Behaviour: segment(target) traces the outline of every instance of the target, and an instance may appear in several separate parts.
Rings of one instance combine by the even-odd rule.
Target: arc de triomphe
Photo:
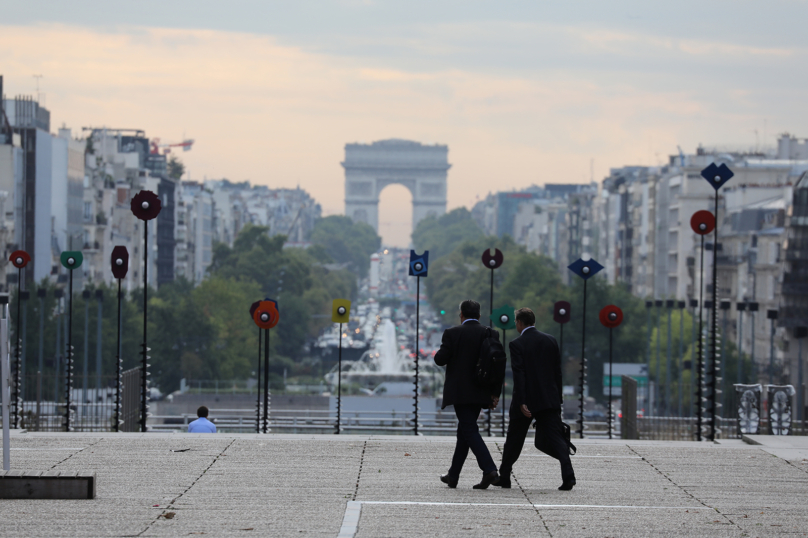
[[[409,189],[412,195],[412,225],[414,230],[419,221],[431,215],[441,215],[446,212],[447,172],[451,166],[448,162],[448,145],[423,145],[417,142],[398,139],[389,139],[366,144],[345,144],[345,161],[341,163],[345,170],[345,214],[357,222],[364,222],[371,225],[378,233],[379,216],[378,211],[379,195],[385,187],[391,184],[400,184]]]

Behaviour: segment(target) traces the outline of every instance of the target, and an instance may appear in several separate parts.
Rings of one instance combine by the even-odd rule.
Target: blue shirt
[[[206,418],[201,417],[196,420],[192,422],[188,425],[188,433],[216,433],[216,426]]]

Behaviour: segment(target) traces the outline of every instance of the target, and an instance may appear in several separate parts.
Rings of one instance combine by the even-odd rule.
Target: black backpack
[[[486,328],[486,332],[481,344],[479,355],[475,370],[475,375],[478,386],[488,389],[501,389],[505,378],[506,364],[506,355],[503,347],[499,340],[498,332],[494,331],[490,328]]]

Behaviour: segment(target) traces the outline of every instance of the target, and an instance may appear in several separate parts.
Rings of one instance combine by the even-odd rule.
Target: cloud
[[[797,133],[808,117],[802,110],[800,92],[782,92],[772,101],[769,89],[734,79],[719,86],[676,70],[663,78],[658,72],[624,65],[622,69],[577,68],[471,69],[467,64],[406,68],[382,55],[348,56],[280,43],[274,36],[214,30],[118,27],[105,31],[72,25],[42,24],[25,26],[0,26],[0,47],[7,94],[33,93],[33,73],[43,73],[42,85],[55,128],[65,122],[76,134],[81,126],[139,128],[166,141],[195,138],[194,150],[180,155],[194,179],[224,177],[273,186],[300,186],[311,192],[329,214],[343,211],[343,144],[395,137],[450,145],[449,207],[472,204],[488,192],[546,182],[584,182],[590,179],[590,159],[594,159],[596,180],[614,166],[659,163],[680,144],[687,150],[699,142],[754,143],[755,122],[767,117],[772,134],[777,127]],[[747,50],[687,40],[672,42],[617,32],[576,32],[554,27],[553,31],[581,47],[607,47],[615,57],[638,49],[671,47],[681,54],[709,55],[712,46],[719,54],[748,54]],[[411,209],[393,201],[383,206],[391,222],[408,221]],[[458,50],[466,47],[457,36],[445,39]],[[770,53],[761,53],[788,60],[794,55]],[[524,23],[517,29],[528,34],[532,25]],[[426,51],[435,46],[427,41],[419,44]]]

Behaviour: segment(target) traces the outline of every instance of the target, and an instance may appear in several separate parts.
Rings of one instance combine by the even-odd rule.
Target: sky
[[[808,137],[808,107],[804,106],[808,79],[808,46],[803,21],[808,20],[808,0],[639,2],[455,1],[298,0],[293,2],[145,0],[133,3],[73,1],[0,0],[0,68],[7,96],[36,93],[37,76],[45,105],[51,110],[53,130],[65,123],[79,137],[83,127],[139,128],[167,143],[194,138],[193,151],[180,153],[192,179],[221,178],[279,187],[303,187],[322,205],[325,215],[344,212],[344,144],[398,138],[449,145],[448,206],[471,206],[490,192],[523,188],[533,184],[598,182],[615,166],[664,164],[679,148],[692,153],[698,144],[743,147],[772,146],[781,132]],[[410,242],[411,197],[404,187],[392,186],[383,191],[380,206],[381,233],[386,245],[405,246]]]

